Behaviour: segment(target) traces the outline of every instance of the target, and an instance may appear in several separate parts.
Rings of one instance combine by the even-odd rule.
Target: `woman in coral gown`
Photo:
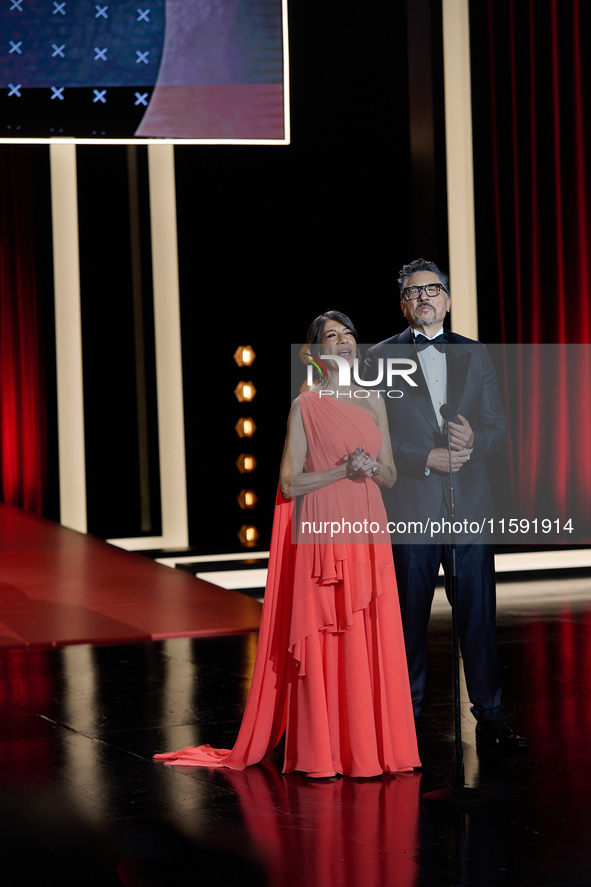
[[[268,573],[253,678],[242,724],[233,750],[215,749],[206,745],[154,756],[163,763],[196,766],[223,766],[239,770],[259,762],[274,749],[285,731],[284,773],[303,771],[310,777],[327,778],[339,774],[368,778],[385,772],[406,771],[420,767],[391,547],[380,486],[390,487],[396,479],[384,404],[378,393],[352,385],[339,387],[337,361],[323,360],[320,384],[295,399],[290,414],[276,501]],[[315,319],[308,334],[308,345],[319,354],[335,354],[353,364],[358,338],[349,318],[332,310]],[[301,497],[296,519],[296,497]]]

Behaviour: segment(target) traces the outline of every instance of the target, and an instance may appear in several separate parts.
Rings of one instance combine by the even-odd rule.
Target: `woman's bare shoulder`
[[[366,388],[360,389],[357,390],[364,393],[361,397],[357,394],[356,399],[357,405],[358,405],[365,409],[377,418],[381,415],[385,414],[385,405],[383,399],[377,390]]]

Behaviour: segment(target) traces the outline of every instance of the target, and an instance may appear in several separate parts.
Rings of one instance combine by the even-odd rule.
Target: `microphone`
[[[452,405],[448,403],[443,403],[440,408],[440,414],[445,421],[449,420],[453,417],[455,413],[455,409]]]
[[[448,428],[447,443],[449,466],[449,477],[450,481],[449,492],[450,500],[449,498],[450,513],[453,521],[455,514],[454,487],[453,480],[451,454],[451,444]],[[447,422],[455,415],[455,409],[450,403],[443,403],[440,408],[440,414],[445,422]]]

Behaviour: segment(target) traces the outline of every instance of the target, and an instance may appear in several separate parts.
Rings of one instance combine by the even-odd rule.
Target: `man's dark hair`
[[[438,267],[435,263],[419,258],[403,266],[399,274],[398,282],[400,290],[401,300],[403,297],[403,291],[406,287],[406,282],[411,275],[417,272],[425,271],[436,274],[448,295],[450,295],[449,284],[449,278]]]

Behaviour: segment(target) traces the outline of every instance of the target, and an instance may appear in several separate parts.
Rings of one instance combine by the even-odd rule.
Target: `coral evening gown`
[[[278,743],[285,729],[284,773],[299,770],[318,777],[340,774],[365,777],[420,767],[390,540],[385,530],[387,520],[379,486],[370,478],[344,478],[301,498],[295,533],[296,499],[287,500],[277,492],[267,582],[252,683],[241,727],[233,749],[214,749],[206,745],[154,756],[155,760],[186,766],[223,766],[238,770],[261,761]],[[344,456],[363,444],[367,453],[376,456],[382,444],[381,432],[371,414],[349,402],[307,391],[298,397],[308,445],[306,471],[326,470],[342,462]]]

